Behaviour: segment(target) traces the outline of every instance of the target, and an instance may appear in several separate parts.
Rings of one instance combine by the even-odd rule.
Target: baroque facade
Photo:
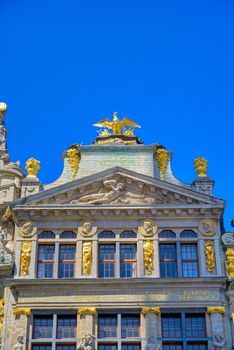
[[[102,350],[194,350],[233,349],[234,291],[234,235],[223,231],[222,219],[225,202],[213,196],[213,180],[207,176],[207,161],[201,157],[193,163],[198,174],[192,184],[186,184],[178,180],[171,171],[171,153],[159,144],[146,146],[134,134],[134,128],[139,126],[126,117],[121,122],[115,113],[112,121],[106,119],[94,125],[103,128],[94,142],[88,146],[75,144],[63,153],[64,169],[59,179],[48,185],[42,184],[38,177],[40,162],[31,157],[26,164],[26,176],[17,163],[11,162],[7,149],[5,120],[6,104],[0,103],[0,208],[1,212],[0,255],[0,332],[1,350],[91,350],[95,349]]]

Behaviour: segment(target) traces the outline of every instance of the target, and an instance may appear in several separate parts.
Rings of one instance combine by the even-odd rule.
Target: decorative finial
[[[207,176],[208,162],[204,157],[199,157],[194,160],[194,167],[199,177],[200,176]]]
[[[36,177],[38,173],[38,172],[40,169],[40,161],[37,160],[33,158],[31,158],[27,160],[26,163],[25,169],[27,170],[28,174],[28,176],[32,176]]]
[[[7,110],[7,106],[6,103],[2,102],[0,102],[0,112],[5,112]]]
[[[162,147],[158,147],[157,149],[156,147],[156,153],[155,151],[156,158],[158,165],[160,173],[160,178],[161,180],[165,180],[165,177],[168,164],[169,159],[169,155],[166,149]]]
[[[71,146],[70,146],[67,152],[68,160],[71,170],[72,174],[71,180],[75,178],[79,168],[79,165],[81,157],[79,150],[78,145],[73,145]]]

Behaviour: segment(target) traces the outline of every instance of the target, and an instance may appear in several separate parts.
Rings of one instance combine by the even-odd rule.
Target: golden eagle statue
[[[123,120],[119,120],[117,116],[117,112],[116,111],[113,115],[113,120],[111,121],[107,118],[106,118],[99,122],[95,124],[92,125],[94,126],[107,128],[112,130],[113,135],[118,135],[125,134],[130,136],[131,133],[133,137],[133,129],[135,128],[139,128],[141,127],[130,119],[126,117],[123,118]],[[131,128],[128,130],[124,130],[126,126]]]

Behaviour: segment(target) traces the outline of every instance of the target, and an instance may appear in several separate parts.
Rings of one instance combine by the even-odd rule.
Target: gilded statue
[[[161,180],[165,180],[165,177],[168,164],[169,160],[169,155],[166,149],[162,148],[157,148],[155,152],[156,158],[160,173],[160,178]]]
[[[78,228],[78,233],[82,235],[84,237],[90,237],[94,236],[97,231],[97,227],[92,224],[91,222],[87,221],[88,222],[84,222],[81,227]]]
[[[40,161],[37,160],[33,158],[31,158],[27,160],[26,163],[25,169],[27,170],[28,174],[28,176],[31,176],[36,177],[38,173],[38,172],[40,169]]]
[[[194,160],[194,167],[199,177],[200,176],[207,176],[208,162],[204,157],[199,157]]]
[[[0,298],[0,332],[2,332],[3,328],[4,311],[4,299],[2,298]]]
[[[151,275],[153,270],[153,266],[154,250],[154,242],[149,240],[144,242],[143,247],[144,264],[145,270],[148,275]]]
[[[146,237],[152,237],[156,234],[157,230],[157,226],[153,224],[150,220],[147,220],[143,222],[138,228],[139,233],[143,236]]]
[[[116,111],[113,115],[113,120],[111,121],[107,118],[106,118],[101,121],[97,123],[93,124],[93,126],[106,128],[112,130],[112,134],[115,135],[119,135],[126,134],[127,130],[125,130],[125,127],[129,127],[132,129],[131,130],[135,128],[139,128],[141,127],[130,119],[126,117],[123,118],[123,120],[119,120],[117,116],[117,112]],[[131,135],[132,136],[134,136],[132,130]],[[104,129],[105,133],[107,132]]]
[[[80,344],[79,344],[77,349],[82,350],[93,350],[94,348],[94,336],[89,334],[87,334],[81,337],[81,339]]]
[[[11,207],[7,207],[2,217],[2,221],[5,222],[12,220],[12,212],[10,208]]]
[[[83,250],[82,263],[83,275],[86,276],[90,275],[92,266],[92,242],[90,241],[87,241],[83,242]]]
[[[215,269],[215,257],[214,244],[212,240],[209,240],[205,241],[205,249],[206,263],[208,272],[213,273]]]
[[[234,277],[234,249],[232,247],[228,247],[230,248],[227,248],[226,253],[226,269],[228,276],[228,278],[233,279]]]
[[[149,204],[154,203],[155,199],[151,197],[146,197],[145,195],[135,194],[131,192],[126,191],[124,183],[118,182],[115,180],[107,180],[103,182],[103,186],[98,193],[91,194],[83,196],[78,199],[71,201],[71,204],[102,204],[115,203],[132,204],[136,204],[140,203]]]
[[[216,222],[210,219],[206,218],[202,220],[201,221],[198,227],[199,231],[205,236],[213,236],[217,231],[217,226]]]
[[[79,145],[74,145],[70,146],[67,152],[68,161],[70,166],[72,175],[72,179],[75,179],[76,175],[78,171],[81,157],[80,152],[78,146]]]
[[[31,257],[32,242],[30,241],[22,241],[21,246],[21,275],[25,276],[29,275],[29,269]]]

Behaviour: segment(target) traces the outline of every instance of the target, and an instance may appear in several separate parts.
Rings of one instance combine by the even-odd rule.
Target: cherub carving
[[[215,350],[220,350],[224,349],[225,343],[223,335],[219,334],[215,334],[213,343],[214,349]]]
[[[94,346],[94,339],[93,335],[88,334],[84,335],[81,339],[80,344],[79,344],[77,349],[82,350],[93,350]]]
[[[17,338],[17,342],[15,346],[14,345],[14,350],[22,350],[24,349],[24,345],[23,341],[24,337],[22,336],[18,336]]]

